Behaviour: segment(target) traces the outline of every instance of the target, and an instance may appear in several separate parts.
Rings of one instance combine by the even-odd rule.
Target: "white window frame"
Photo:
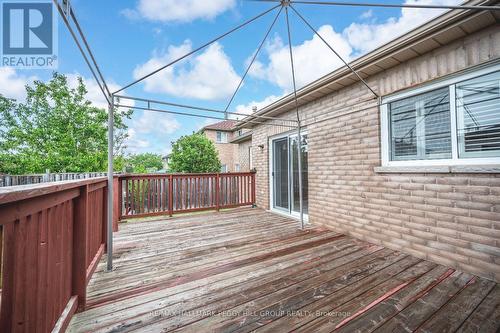
[[[383,167],[407,167],[430,166],[446,166],[469,165],[479,165],[500,164],[500,157],[472,158],[459,158],[458,154],[459,150],[457,131],[457,120],[456,97],[455,84],[495,72],[500,70],[500,64],[490,66],[465,73],[446,79],[414,89],[409,90],[382,98],[380,107],[381,133],[381,158]],[[450,88],[450,111],[452,159],[420,160],[390,161],[390,144],[389,103],[435,90],[447,86]]]
[[[228,141],[228,133],[223,131],[216,131],[216,142],[219,143],[227,143]],[[219,138],[219,133],[220,135],[220,141]]]
[[[226,164],[222,164],[221,167],[220,173],[226,173],[228,172],[228,168]]]

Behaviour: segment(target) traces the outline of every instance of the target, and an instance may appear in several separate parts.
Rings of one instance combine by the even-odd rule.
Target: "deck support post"
[[[111,95],[111,102],[108,108],[108,188],[107,221],[107,266],[107,271],[112,271],[113,267],[113,243],[113,206],[114,208],[113,199],[114,196],[113,191],[114,184],[113,183],[113,157],[114,135],[114,95]]]

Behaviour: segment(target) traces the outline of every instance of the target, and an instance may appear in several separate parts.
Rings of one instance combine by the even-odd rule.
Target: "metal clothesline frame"
[[[247,0],[247,1],[276,3],[276,5],[253,17],[171,62],[162,66],[126,85],[114,92],[110,90],[71,5],[70,0],[52,0],[63,20],[102,93],[108,103],[108,194],[107,235],[107,270],[111,271],[113,267],[113,234],[112,230],[113,212],[113,166],[114,112],[116,108],[122,107],[146,111],[222,120],[228,119],[228,115],[241,115],[251,119],[235,120],[242,123],[252,123],[267,126],[274,126],[296,128],[298,136],[298,162],[300,209],[300,224],[303,229],[304,224],[301,150],[302,152],[301,122],[295,74],[295,70],[289,14],[289,7],[305,24],[344,64],[374,96],[377,101],[373,106],[365,107],[368,109],[381,104],[380,97],[361,76],[319,33],[299,12],[293,5],[298,4],[335,6],[434,9],[469,10],[488,11],[495,10],[500,11],[500,6],[468,5],[459,5],[455,6],[445,5],[395,4],[353,2],[284,0]],[[206,108],[144,98],[126,96],[120,93],[203,49],[279,8],[279,10],[253,56],[251,61],[224,110]],[[228,111],[258,55],[284,9],[285,14],[293,88],[294,108],[296,112],[296,120],[261,115],[236,113]],[[212,113],[224,113],[223,117],[153,108],[151,104],[155,104]],[[121,105],[119,99],[124,99],[147,103],[147,107]],[[280,124],[271,124],[272,121],[282,122]],[[294,123],[294,125],[288,125],[284,123]],[[258,122],[254,119],[263,119]],[[365,101],[368,103],[374,99]],[[323,121],[328,118],[316,121]]]

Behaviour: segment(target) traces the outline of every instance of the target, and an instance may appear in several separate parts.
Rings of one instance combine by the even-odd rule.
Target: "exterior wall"
[[[378,173],[374,170],[381,165],[380,130],[379,110],[368,90],[360,84],[356,84],[303,106],[300,111],[309,133],[309,219],[311,223],[328,227],[355,237],[488,278],[500,281],[500,174],[451,173],[447,174],[415,173]],[[496,27],[472,35],[369,78],[368,83],[384,96],[500,57],[500,30]],[[257,205],[269,209],[269,137],[288,129],[266,126],[259,126],[253,130],[253,159],[257,172]],[[290,113],[282,117],[292,118],[294,114]],[[262,150],[257,145],[265,145]]]
[[[216,135],[217,131],[213,130],[205,130],[204,132],[207,137],[215,144],[216,149],[218,152],[221,163],[227,165],[227,172],[235,172],[235,165],[239,159],[239,155],[238,157],[239,152],[237,144],[227,143],[216,143]],[[233,139],[233,133],[228,131],[228,142]]]
[[[248,140],[238,144],[238,159],[240,166],[242,172],[249,172],[251,168],[250,165],[250,154],[249,152],[252,145],[252,140]]]

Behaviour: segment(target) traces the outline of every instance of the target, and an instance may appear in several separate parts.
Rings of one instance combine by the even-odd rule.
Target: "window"
[[[221,167],[221,173],[225,173],[228,172],[227,167],[227,165],[226,164],[222,164]]]
[[[227,132],[216,131],[216,139],[217,143],[227,143],[228,141],[228,137]]]
[[[382,159],[384,165],[404,166],[425,165],[500,163],[500,71],[492,72],[490,68],[427,87],[411,92],[387,98],[382,104],[381,108],[382,130]]]
[[[241,170],[240,164],[235,164],[235,172],[240,172]]]
[[[480,157],[496,157],[500,156],[500,71],[492,74],[460,83],[456,87],[457,121],[457,130],[459,145],[459,157],[469,158]]]
[[[394,102],[389,104],[389,109],[391,141],[391,160],[395,161],[408,160],[417,160],[447,158],[451,158],[451,135],[449,89],[444,88],[424,94]]]

